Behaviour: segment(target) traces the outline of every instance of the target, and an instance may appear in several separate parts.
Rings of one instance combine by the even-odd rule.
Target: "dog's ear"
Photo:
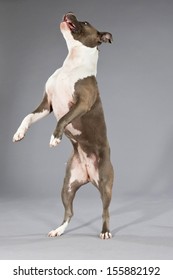
[[[112,43],[113,39],[112,34],[108,32],[101,32],[99,33],[100,37],[99,35],[100,39],[100,43],[104,42],[105,43]]]

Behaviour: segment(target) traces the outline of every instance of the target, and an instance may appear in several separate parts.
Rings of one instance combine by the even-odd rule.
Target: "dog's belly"
[[[98,161],[97,156],[93,153],[89,155],[88,155],[84,152],[80,146],[79,144],[78,147],[78,152],[80,160],[81,163],[84,168],[87,175],[88,180],[97,185],[98,186],[99,179],[98,166]]]

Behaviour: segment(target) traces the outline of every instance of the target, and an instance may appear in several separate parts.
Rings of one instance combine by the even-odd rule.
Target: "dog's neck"
[[[92,69],[92,72],[96,74],[97,70],[98,54],[98,49],[97,47],[93,48],[89,48],[81,44],[80,45],[74,46],[70,48],[68,48],[69,51],[67,56],[63,64],[63,66],[68,67],[71,69],[82,66],[83,67]]]

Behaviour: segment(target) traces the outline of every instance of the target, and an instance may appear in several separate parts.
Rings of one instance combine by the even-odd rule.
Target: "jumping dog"
[[[50,139],[50,147],[54,147],[59,144],[64,133],[69,138],[74,149],[72,155],[67,164],[66,173],[62,190],[62,199],[65,210],[65,214],[62,224],[57,228],[49,232],[48,236],[53,237],[63,234],[73,215],[73,200],[78,189],[86,183],[91,182],[100,191],[103,207],[103,224],[100,236],[103,239],[108,239],[112,237],[109,228],[109,207],[111,199],[114,173],[110,158],[110,149],[107,137],[106,127],[103,110],[96,78],[98,55],[99,53],[98,46],[103,43],[112,43],[112,35],[108,32],[100,32],[94,28],[91,24],[85,21],[78,21],[75,15],[70,12],[64,16],[60,25],[60,29],[66,41],[68,49],[68,54],[61,68],[55,71],[46,82],[45,89],[45,93],[41,103],[35,110],[24,118],[13,138],[13,143],[23,139],[29,127],[35,122],[48,115],[53,111],[57,121],[56,127]]]

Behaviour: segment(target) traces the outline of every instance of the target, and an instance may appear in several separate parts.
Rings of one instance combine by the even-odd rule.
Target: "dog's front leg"
[[[87,104],[82,103],[84,102],[79,102],[75,105],[74,105],[72,109],[59,120],[55,129],[51,137],[50,142],[50,147],[54,147],[59,144],[62,138],[62,136],[64,132],[65,127],[70,123],[76,118],[81,116],[86,113],[89,109],[87,106]]]
[[[78,81],[75,85],[75,90],[74,94],[76,102],[71,108],[69,112],[62,117],[57,124],[56,128],[50,139],[50,147],[55,147],[61,141],[62,137],[65,127],[78,117],[80,117],[86,113],[91,109],[97,98],[98,94],[97,83],[95,77],[91,76],[93,77],[88,77],[83,79],[83,80]]]
[[[33,112],[29,114],[24,118],[16,132],[13,137],[13,142],[17,142],[23,139],[27,131],[31,125],[32,124],[35,122],[48,115],[52,110],[50,102],[48,100],[47,94],[45,94],[43,99],[41,103],[37,108],[37,109],[33,111]]]

